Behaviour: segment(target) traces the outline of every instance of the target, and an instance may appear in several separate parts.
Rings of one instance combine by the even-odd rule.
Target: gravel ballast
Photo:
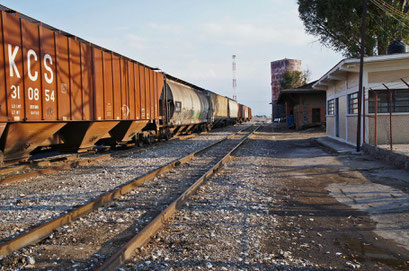
[[[202,148],[246,127],[242,125],[237,125],[214,130],[208,133],[185,140],[171,141],[142,150],[126,151],[113,154],[113,158],[90,165],[73,169],[60,171],[56,174],[45,175],[21,182],[0,185],[0,199],[0,238],[1,242],[14,237],[32,227],[68,211],[74,207],[85,203],[112,189],[133,179],[145,173]]]
[[[367,208],[356,208],[355,204],[362,205],[362,201],[368,201],[370,195],[360,196],[364,191],[354,187],[381,188],[388,192],[393,191],[390,197],[396,202],[409,195],[408,173],[393,168],[371,157],[363,155],[329,153],[313,144],[311,137],[324,136],[322,132],[312,130],[301,132],[273,132],[271,127],[265,126],[240,148],[230,163],[221,169],[201,187],[152,240],[136,253],[132,260],[124,265],[120,270],[318,270],[409,270],[409,250],[393,240],[393,235],[379,235],[378,223],[390,217],[390,213],[377,212],[375,221],[371,207]],[[111,205],[108,214],[103,214],[101,209],[90,214],[89,218],[65,226],[37,246],[28,247],[3,260],[3,266],[38,269],[42,266],[50,270],[58,270],[62,267],[69,270],[83,270],[84,264],[94,264],[94,268],[110,254],[109,248],[121,244],[152,219],[157,206],[148,202],[147,197],[160,198],[168,188],[157,179]],[[106,238],[99,251],[95,253],[95,244],[83,236],[92,233],[81,229],[79,225],[97,225],[105,220],[107,226],[92,234]],[[404,209],[394,205],[393,217],[408,216],[407,206],[403,204]],[[339,193],[329,192],[331,187],[344,191],[346,197],[358,192],[354,197],[345,201]],[[62,257],[52,252],[63,244],[70,245],[63,250],[68,254]],[[176,181],[189,175],[187,169],[180,178],[176,171],[172,173]],[[127,199],[132,199],[138,207],[126,205]],[[146,193],[146,198],[139,193]]]
[[[168,173],[158,176],[154,180],[137,187],[130,193],[122,196],[107,207],[101,207],[87,215],[57,230],[54,234],[35,245],[29,246],[4,259],[4,265],[13,266],[12,259],[24,259],[28,256],[35,258],[35,268],[51,268],[55,270],[66,270],[71,268],[81,270],[92,270],[101,265],[103,260],[110,256],[145,226],[169,204],[179,196],[213,165],[226,155],[240,140],[246,133],[242,133],[217,145],[193,158],[186,163],[174,168]]]
[[[367,214],[354,210],[339,203],[325,189],[329,183],[354,182],[362,181],[363,176],[357,168],[380,168],[378,162],[365,157],[347,156],[339,156],[328,153],[311,144],[310,138],[323,135],[315,132],[295,133],[274,133],[265,126],[250,142],[240,149],[233,161],[203,186],[157,236],[154,240],[144,247],[122,270],[354,270],[407,270],[409,253],[391,240],[386,240],[374,233],[375,225]]]

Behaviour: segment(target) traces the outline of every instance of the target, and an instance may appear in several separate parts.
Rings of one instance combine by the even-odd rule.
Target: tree
[[[280,81],[280,85],[281,89],[287,89],[296,88],[301,86],[307,83],[307,80],[309,80],[310,73],[309,70],[303,71],[305,72],[297,71],[292,71],[286,70],[282,75],[282,77]]]
[[[317,36],[320,43],[339,52],[348,57],[355,57],[359,56],[360,50],[360,34],[362,10],[362,0],[298,0],[298,6],[299,15],[304,24],[307,33]],[[374,4],[374,2],[386,2],[404,15],[408,15],[409,7],[409,1],[405,0],[377,0],[375,1],[368,1],[367,29],[365,39],[365,51],[367,55],[385,54],[388,46],[393,40],[401,40],[407,43],[409,42],[409,20],[403,19],[386,12]]]

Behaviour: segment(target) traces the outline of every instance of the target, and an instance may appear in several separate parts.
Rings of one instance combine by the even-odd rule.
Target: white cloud
[[[139,50],[144,50],[149,48],[149,40],[146,38],[141,36],[135,35],[137,34],[129,33],[131,34],[127,34],[125,39],[127,43],[127,45],[134,49]]]
[[[165,32],[169,33],[178,34],[182,33],[184,29],[181,25],[171,24],[165,24],[149,23],[148,25],[151,29]]]
[[[130,27],[128,26],[116,26],[118,27],[114,27],[113,30],[116,31],[129,31],[130,29]]]

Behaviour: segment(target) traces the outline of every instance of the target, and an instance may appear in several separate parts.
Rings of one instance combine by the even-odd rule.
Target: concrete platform
[[[381,145],[375,146],[367,144],[363,144],[362,149],[363,152],[375,158],[386,162],[390,164],[395,167],[407,170],[409,171],[409,144],[393,144],[393,150],[391,151],[389,145]],[[327,137],[318,137],[313,139],[313,141],[325,148],[333,152],[340,154],[353,154],[358,155],[363,153],[356,152],[355,147],[337,140]]]
[[[313,141],[325,148],[333,152],[340,154],[360,154],[360,153],[356,151],[355,147],[354,147],[350,145],[328,137],[318,137],[313,139]]]
[[[407,170],[409,170],[409,144],[397,144],[393,145],[393,150],[390,150],[389,145],[383,145],[375,146],[367,144],[363,144],[362,148],[364,152],[378,159],[383,160],[393,165],[393,166]]]
[[[392,149],[393,152],[403,155],[409,156],[409,144],[393,144]],[[383,150],[390,151],[390,145],[388,144],[384,144],[382,145],[378,145],[377,147]]]

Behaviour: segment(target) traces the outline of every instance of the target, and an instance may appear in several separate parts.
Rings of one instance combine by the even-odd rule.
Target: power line
[[[392,13],[404,19],[409,20],[409,16],[408,16],[400,10],[397,9],[392,5],[382,0],[373,0],[375,1],[379,4],[383,6],[387,9]]]
[[[382,5],[386,3],[385,2],[381,3],[380,0],[369,0],[380,9],[384,11],[384,12],[388,14],[393,18],[398,21],[402,24],[407,28],[409,29],[409,27],[406,23],[402,21],[402,19],[407,20],[409,20],[409,17],[408,17],[402,13],[402,15],[400,15],[396,13],[397,11],[394,7],[392,11],[392,9],[388,8],[384,5]],[[397,18],[400,17],[401,19]]]

